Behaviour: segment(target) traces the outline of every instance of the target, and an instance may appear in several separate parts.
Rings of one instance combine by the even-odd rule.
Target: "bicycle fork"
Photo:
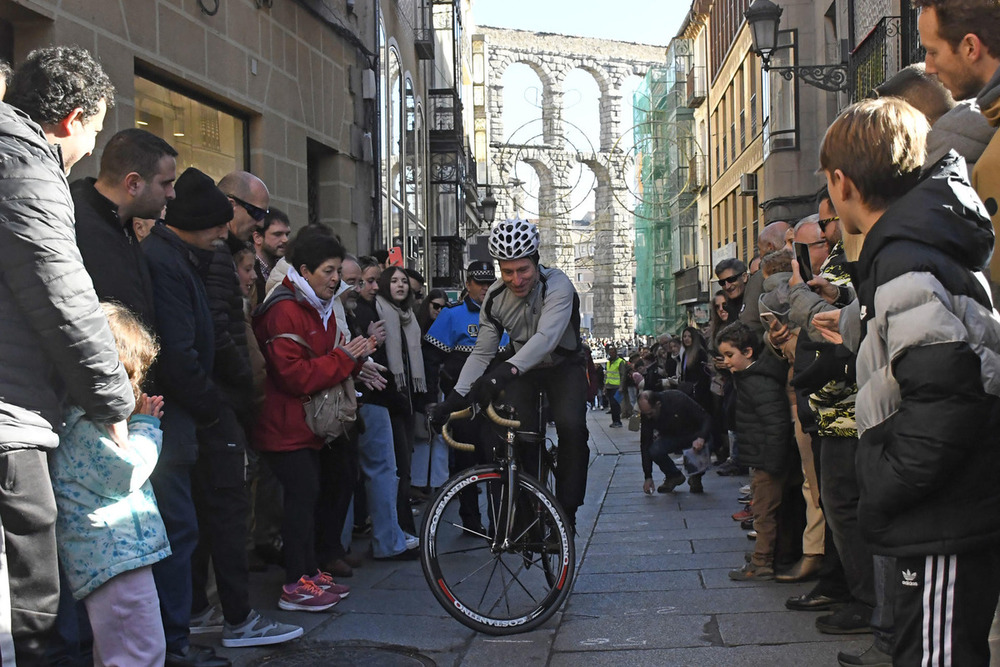
[[[506,452],[507,464],[504,468],[506,478],[502,480],[506,491],[506,497],[504,503],[503,511],[506,518],[503,522],[504,526],[502,536],[498,530],[494,550],[506,551],[512,547],[512,540],[516,537],[513,533],[516,520],[516,503],[519,473],[519,467],[515,453],[515,445],[516,433],[514,429],[508,427],[506,439]]]

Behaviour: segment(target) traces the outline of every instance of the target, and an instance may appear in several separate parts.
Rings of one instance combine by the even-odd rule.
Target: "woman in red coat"
[[[306,611],[323,611],[333,606],[350,589],[334,584],[328,575],[319,571],[315,546],[316,518],[315,509],[320,490],[320,449],[326,444],[308,428],[305,419],[304,400],[318,391],[332,387],[358,372],[373,347],[368,338],[356,338],[342,346],[333,311],[334,293],[338,285],[344,249],[332,235],[305,229],[289,244],[287,253],[289,270],[281,285],[273,291],[254,315],[254,331],[266,360],[265,400],[255,433],[254,443],[282,484],[284,497],[283,539],[286,580],[279,604],[282,609]],[[294,340],[275,336],[293,334],[301,338],[309,348]]]

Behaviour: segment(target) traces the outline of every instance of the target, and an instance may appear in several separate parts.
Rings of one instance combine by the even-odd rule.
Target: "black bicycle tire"
[[[467,627],[482,633],[499,636],[515,634],[529,631],[547,622],[564,603],[572,587],[575,575],[575,545],[566,514],[553,494],[530,475],[520,474],[520,492],[529,492],[542,501],[542,506],[549,511],[549,517],[557,520],[556,527],[559,531],[562,568],[559,582],[553,584],[548,567],[544,567],[551,590],[536,608],[518,618],[513,619],[491,618],[467,607],[452,591],[448,582],[444,581],[437,561],[436,544],[437,530],[445,510],[461,489],[482,479],[501,479],[504,472],[500,465],[482,465],[460,472],[447,481],[427,508],[421,536],[421,563],[424,575],[435,598],[450,615]],[[544,557],[541,563],[548,563]],[[475,477],[476,481],[466,481]]]

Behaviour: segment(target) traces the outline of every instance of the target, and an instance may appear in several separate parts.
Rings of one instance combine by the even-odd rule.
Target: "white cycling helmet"
[[[537,225],[523,219],[509,219],[494,225],[490,234],[488,245],[490,255],[498,260],[514,260],[528,257],[537,253],[539,244],[539,233]]]

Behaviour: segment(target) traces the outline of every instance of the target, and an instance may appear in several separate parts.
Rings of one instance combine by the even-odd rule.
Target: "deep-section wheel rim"
[[[503,472],[499,466],[480,466],[460,473],[447,482],[428,509],[423,529],[422,560],[425,575],[437,599],[452,616],[472,628],[491,634],[509,634],[526,631],[543,623],[561,606],[572,584],[575,564],[575,549],[565,516],[552,494],[531,477],[522,474],[518,489],[517,517],[508,547],[492,537],[495,526],[503,526],[506,520],[506,485]],[[459,493],[464,490],[477,499],[483,531],[474,532],[464,527],[458,513]]]

